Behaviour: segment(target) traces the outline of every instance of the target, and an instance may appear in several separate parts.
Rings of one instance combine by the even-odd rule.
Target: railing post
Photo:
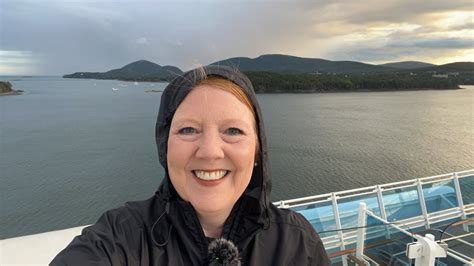
[[[383,219],[388,221],[388,220],[387,216],[383,199],[382,189],[380,185],[377,185],[377,189],[376,190],[377,194],[377,198],[379,206],[381,217]],[[386,239],[389,239],[390,237],[390,228],[388,227],[385,228],[386,232]]]
[[[377,195],[377,198],[380,210],[381,216],[384,220],[388,220],[387,217],[385,208],[383,198],[382,189],[380,185],[377,185],[376,191]]]
[[[363,255],[365,239],[366,223],[367,222],[366,217],[366,203],[364,202],[360,202],[359,204],[358,219],[357,240],[356,249],[356,255],[359,259],[363,259]]]
[[[459,178],[456,172],[454,172],[453,175],[453,180],[456,193],[456,197],[458,202],[458,205],[462,214],[462,219],[466,219],[467,217],[466,213],[465,212],[464,204],[463,202],[461,189],[460,187]],[[463,224],[463,228],[465,231],[469,231],[468,228],[468,224]]]
[[[425,228],[428,229],[430,228],[427,209],[423,191],[422,184],[419,178],[416,179],[417,185],[417,189],[420,205],[423,217],[424,217],[425,223]]]
[[[345,249],[344,238],[342,230],[341,231],[342,227],[340,219],[337,201],[337,197],[334,192],[332,193],[331,194],[332,206],[335,220],[336,224],[336,228],[338,231],[338,235],[340,239],[341,243],[341,250],[343,250]],[[347,266],[347,256],[345,255],[343,255],[343,260],[342,258],[343,266]]]

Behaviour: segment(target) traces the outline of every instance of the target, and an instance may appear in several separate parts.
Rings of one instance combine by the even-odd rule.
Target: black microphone
[[[241,265],[239,256],[239,252],[237,248],[234,243],[229,240],[222,238],[213,240],[208,247],[208,261],[210,266],[222,265],[227,266],[239,266]]]

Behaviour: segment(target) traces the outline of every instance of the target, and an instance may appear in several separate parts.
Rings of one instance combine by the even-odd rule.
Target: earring
[[[254,164],[254,167],[258,166],[258,163],[256,161]]]

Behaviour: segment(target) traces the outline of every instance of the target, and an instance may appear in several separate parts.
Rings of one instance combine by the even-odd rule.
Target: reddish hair
[[[259,148],[258,133],[258,129],[256,123],[256,114],[252,104],[248,97],[244,92],[240,86],[231,81],[221,77],[215,76],[209,76],[196,83],[195,87],[202,85],[206,85],[214,87],[221,89],[230,93],[234,96],[248,108],[251,112],[255,121],[254,125],[254,129],[256,133],[257,142],[256,143],[256,150],[258,154]]]

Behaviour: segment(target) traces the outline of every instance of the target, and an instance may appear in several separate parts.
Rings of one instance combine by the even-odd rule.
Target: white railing
[[[365,192],[367,193],[372,192],[391,190],[404,188],[411,187],[417,184],[417,180],[421,180],[422,184],[427,184],[436,182],[454,180],[455,178],[460,179],[465,177],[474,176],[474,169],[445,174],[433,176],[414,179],[389,183],[342,191],[330,193],[316,195],[287,200],[283,200],[272,203],[278,207],[287,208],[312,204],[329,199],[334,195],[339,197],[344,195],[357,196]]]
[[[474,169],[464,171],[415,179],[342,191],[275,202],[273,203],[278,207],[283,208],[304,209],[307,205],[310,209],[312,205],[320,205],[326,203],[325,207],[331,206],[332,213],[331,217],[323,217],[334,222],[335,230],[329,231],[337,231],[335,235],[325,236],[321,237],[326,249],[332,249],[337,248],[343,252],[348,245],[356,243],[357,230],[344,228],[341,221],[341,214],[338,207],[341,205],[341,200],[354,197],[360,197],[372,195],[376,197],[381,218],[387,221],[387,214],[386,205],[384,202],[384,193],[404,189],[408,189],[412,188],[416,194],[417,204],[421,211],[421,215],[417,215],[396,221],[411,228],[415,228],[423,226],[428,229],[432,224],[450,220],[455,218],[464,219],[470,215],[474,214],[474,204],[464,204],[459,181],[465,178],[474,178]],[[453,182],[454,191],[456,196],[457,206],[453,206],[439,211],[428,211],[425,200],[423,186],[431,184],[449,183]],[[467,230],[467,224],[463,224],[464,230]],[[345,265],[346,257],[342,260]]]
[[[449,256],[462,263],[468,265],[472,265],[474,262],[473,258],[466,255],[455,250],[449,249],[447,242],[452,240],[456,240],[472,248],[474,244],[463,240],[464,237],[470,236],[474,233],[468,233],[461,235],[451,237],[447,239],[442,239],[439,241],[435,241],[435,237],[431,234],[427,234],[424,236],[410,232],[401,227],[400,225],[406,226],[406,224],[394,224],[376,215],[367,209],[365,203],[361,202],[359,205],[358,216],[358,222],[356,246],[356,256],[359,260],[364,262],[369,265],[367,258],[364,254],[366,238],[366,227],[367,217],[371,217],[376,219],[385,225],[391,227],[404,234],[412,238],[417,241],[407,245],[406,253],[401,253],[397,255],[406,255],[407,259],[415,259],[415,266],[434,266],[436,258],[442,258]]]

